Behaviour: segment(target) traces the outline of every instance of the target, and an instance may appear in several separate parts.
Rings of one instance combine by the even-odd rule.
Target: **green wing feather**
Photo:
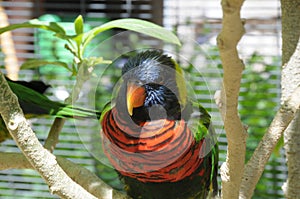
[[[177,86],[179,93],[179,102],[182,108],[183,116],[185,120],[188,120],[192,122],[191,128],[193,128],[194,136],[197,141],[201,140],[201,139],[207,135],[209,127],[211,122],[211,118],[209,114],[203,106],[195,99],[190,99],[188,95],[187,89],[185,81],[184,72],[182,68],[173,60],[175,64],[176,72],[176,80]]]
[[[188,122],[189,123],[189,127],[192,131],[194,135],[195,140],[198,141],[205,139],[206,144],[205,151],[205,155],[207,155],[211,156],[211,166],[212,164],[210,180],[211,184],[211,193],[215,196],[218,192],[218,185],[217,181],[218,169],[218,153],[219,155],[218,147],[217,136],[215,132],[211,121],[211,117],[207,111],[200,103],[193,101],[192,104],[193,112]]]
[[[211,121],[211,117],[205,108],[195,99],[189,99],[186,85],[184,76],[184,72],[180,66],[174,61],[176,68],[176,79],[177,85],[179,92],[179,101],[181,105],[183,111],[183,116],[189,123],[189,127],[192,131],[194,135],[195,141],[199,141],[205,138],[208,143],[207,153],[211,153],[212,159],[211,158],[212,163],[211,178],[211,191],[215,196],[218,191],[217,174],[218,176],[218,159],[219,161],[218,154],[219,154],[218,147],[217,137],[215,132]]]
[[[103,118],[107,112],[111,110],[113,106],[112,102],[108,102],[104,107],[101,112],[101,116],[99,120],[101,124],[101,121],[102,123]]]

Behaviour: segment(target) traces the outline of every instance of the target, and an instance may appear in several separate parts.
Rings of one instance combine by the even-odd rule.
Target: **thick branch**
[[[246,139],[247,135],[244,127],[239,118],[237,109],[240,83],[244,66],[238,55],[237,49],[236,47],[244,32],[243,22],[240,17],[240,10],[244,0],[221,0],[222,8],[223,12],[222,29],[217,39],[217,41],[220,52],[221,59],[224,71],[223,82],[223,87],[221,93],[221,112],[224,122],[224,126],[228,142],[228,149],[226,161],[221,168],[222,190],[222,197],[226,199],[238,198],[239,192],[244,166],[246,147]]]
[[[115,190],[106,184],[101,180],[93,173],[89,171],[89,170],[74,163],[61,157],[57,157],[58,163],[64,170],[73,180],[98,198],[107,199],[129,199],[128,196]],[[0,170],[13,169],[33,169],[31,165],[23,154],[17,153],[8,153],[0,152]]]
[[[298,0],[281,0],[282,22],[282,60],[283,66],[288,62],[295,51],[300,34],[300,11],[299,13],[300,1]]]
[[[300,85],[300,34],[298,37],[298,42],[297,44],[294,52],[287,63],[283,66],[282,73],[282,78],[281,82],[282,86],[282,97],[281,101],[283,102],[287,100],[288,100],[297,87]]]
[[[282,188],[287,199],[291,199],[296,198],[300,196],[300,172],[299,168],[300,162],[300,131],[299,133],[300,125],[300,110],[298,110],[295,117],[288,127],[284,133],[284,147],[287,161],[288,171],[288,176],[287,180],[282,187]]]
[[[300,0],[291,0],[285,1],[281,0],[282,7],[282,61],[283,65],[281,82],[282,88],[282,101],[285,101],[294,91],[296,87],[300,85],[300,14],[299,10],[300,6]],[[296,116],[290,124],[284,133],[284,146],[286,154],[287,163],[288,171],[288,178],[286,182],[282,188],[287,199],[299,197],[300,193],[300,149],[299,145],[300,141],[300,111],[298,111]]]
[[[252,197],[255,188],[257,183],[263,172],[269,158],[278,141],[287,127],[295,116],[297,110],[300,106],[300,87],[298,87],[292,95],[280,108],[272,122],[267,132],[262,139],[246,166],[241,187],[240,196],[241,199],[247,199]]]
[[[40,174],[45,180],[49,186],[52,193],[58,195],[62,198],[84,198],[82,199],[91,198],[96,198],[89,193],[76,183],[71,180],[58,164],[54,156],[42,146],[30,127],[25,118],[18,102],[17,97],[13,93],[7,83],[2,73],[0,73],[0,113],[11,135],[16,142],[18,146],[31,164]]]

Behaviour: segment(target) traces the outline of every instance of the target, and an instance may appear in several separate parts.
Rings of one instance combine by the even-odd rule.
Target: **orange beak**
[[[134,108],[142,106],[144,103],[146,95],[145,90],[145,88],[139,85],[137,85],[133,83],[129,82],[127,85],[127,99],[126,97],[127,103],[127,109],[130,116],[132,116]]]

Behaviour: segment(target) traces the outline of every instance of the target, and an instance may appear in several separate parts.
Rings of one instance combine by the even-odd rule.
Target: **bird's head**
[[[181,107],[184,102],[183,97],[183,93],[180,87],[183,86],[184,82],[178,79],[182,80],[178,71],[176,63],[172,58],[164,54],[160,51],[154,50],[148,50],[138,54],[135,56],[130,58],[124,66],[122,70],[123,79],[124,81],[122,85],[124,91],[118,97],[119,102],[123,101],[123,105],[128,114],[136,121],[144,121],[160,119],[180,119],[181,115]]]

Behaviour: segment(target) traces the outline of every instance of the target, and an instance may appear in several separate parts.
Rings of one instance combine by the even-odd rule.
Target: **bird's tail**
[[[36,117],[46,115],[50,115],[61,118],[74,118],[79,119],[92,118],[99,119],[101,115],[101,112],[93,110],[78,107],[58,102],[53,101],[44,95],[43,96],[44,92],[51,86],[45,84],[41,81],[32,81],[28,82],[24,81],[13,81],[7,78],[8,83],[13,91],[17,96],[22,109],[28,119],[29,118]]]

